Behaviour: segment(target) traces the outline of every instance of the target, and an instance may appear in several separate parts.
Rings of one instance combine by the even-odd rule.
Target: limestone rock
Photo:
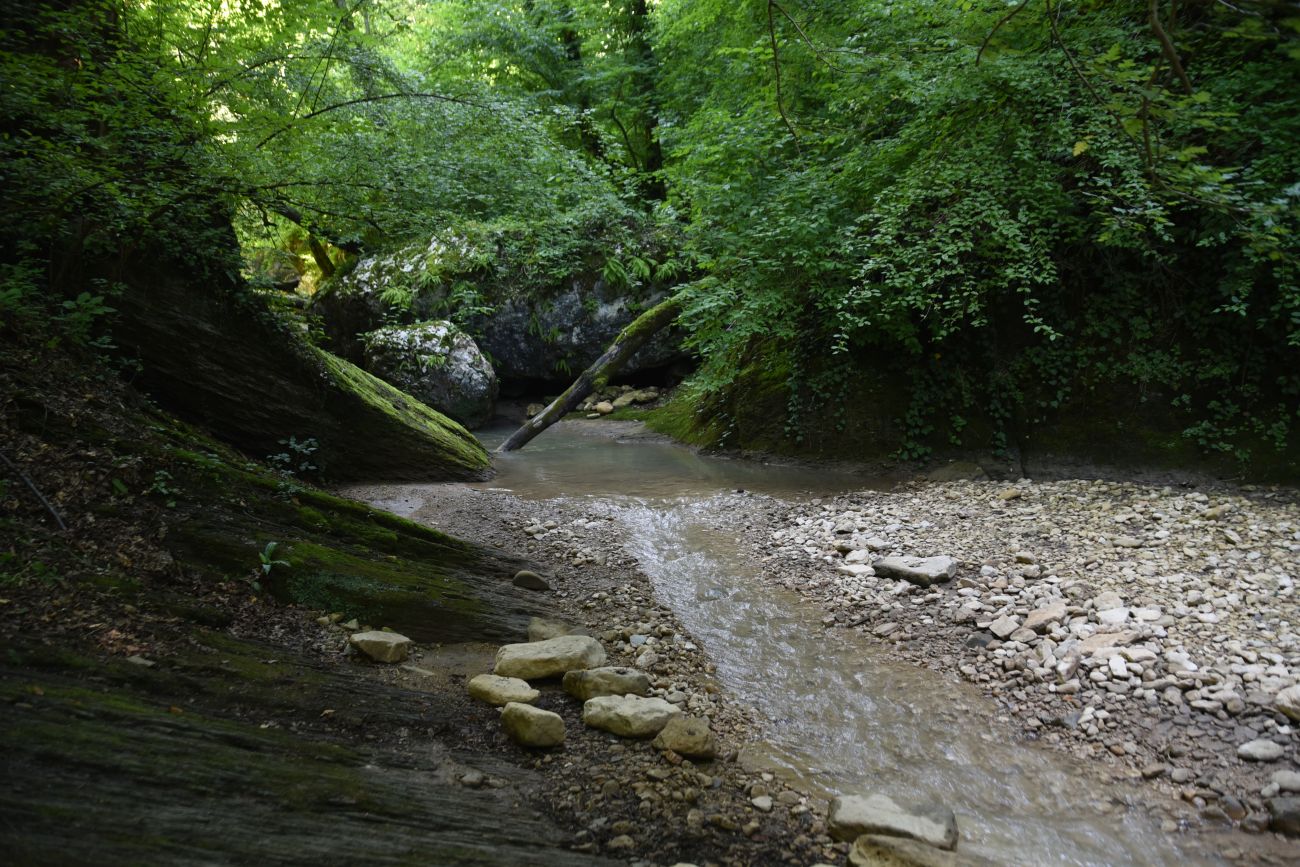
[[[856,840],[849,854],[849,864],[853,867],[955,867],[958,863],[954,852],[942,850],[914,840],[880,835],[863,835]]]
[[[481,426],[491,420],[498,389],[496,372],[473,339],[449,321],[433,320],[414,324],[384,327],[364,335],[367,369],[376,375],[426,404],[469,427]]]
[[[529,570],[520,570],[513,576],[512,583],[514,586],[526,589],[540,591],[546,591],[551,589],[549,584],[538,574]]]
[[[1284,748],[1275,742],[1267,739],[1259,738],[1240,745],[1237,749],[1237,757],[1250,761],[1268,762],[1275,761],[1284,755]]]
[[[923,587],[927,587],[934,583],[946,582],[955,576],[958,564],[952,557],[942,556],[925,558],[906,556],[880,558],[872,564],[876,574],[885,577],[905,580]]]
[[[529,642],[536,642],[567,635],[587,635],[586,630],[564,622],[542,618],[535,617],[530,620],[527,632]]]
[[[521,679],[490,674],[481,674],[471,679],[467,684],[468,692],[472,697],[496,706],[501,706],[512,702],[530,704],[539,696],[540,692]]]
[[[606,660],[605,652],[597,640],[588,636],[566,635],[542,641],[503,645],[497,653],[493,673],[503,676],[521,678],[527,680],[558,676],[572,670],[600,667]]]
[[[411,643],[410,639],[397,633],[378,631],[371,631],[352,634],[349,639],[350,644],[369,658],[378,662],[395,663],[404,661],[408,656]]]
[[[698,717],[682,716],[673,716],[655,738],[652,744],[656,749],[672,751],[689,758],[711,759],[717,755],[717,743],[707,721]]]
[[[614,411],[614,407],[612,403],[608,401],[600,401],[592,407],[598,415],[606,415]]]
[[[619,696],[631,694],[643,696],[648,694],[651,685],[648,675],[633,668],[621,667],[602,667],[593,669],[569,671],[563,677],[563,687],[566,693],[584,701],[601,696]]]
[[[1292,720],[1300,721],[1300,683],[1280,691],[1273,700],[1277,709]]]
[[[835,840],[850,841],[866,834],[879,834],[892,837],[904,837],[946,850],[956,849],[958,835],[956,819],[952,811],[943,807],[935,807],[920,811],[910,811],[903,808],[886,795],[875,794],[868,796],[845,796],[832,801],[828,818],[828,831]]]
[[[589,726],[626,737],[647,737],[658,734],[667,724],[671,718],[683,713],[678,707],[660,698],[646,698],[633,695],[621,696],[602,696],[588,700],[583,707],[583,721]]]
[[[1056,601],[1030,612],[1026,617],[1023,626],[1036,632],[1041,632],[1051,625],[1063,621],[1067,614],[1067,607],[1064,601]]]
[[[503,727],[508,736],[517,743],[530,747],[553,747],[565,742],[565,728],[563,720],[558,714],[518,702],[511,702],[505,705],[501,718]]]

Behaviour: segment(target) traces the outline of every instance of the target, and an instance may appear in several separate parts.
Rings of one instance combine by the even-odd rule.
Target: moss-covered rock
[[[123,351],[141,361],[140,383],[168,407],[257,456],[283,452],[282,441],[313,439],[320,445],[314,461],[333,479],[469,479],[486,477],[491,467],[485,451],[463,427],[358,368],[309,344],[295,324],[274,315],[234,275],[165,255],[136,259],[115,275],[125,289],[116,302],[119,315],[114,334]]]
[[[435,320],[405,325],[388,326],[364,335],[366,368],[388,382],[468,427],[479,427],[492,419],[498,388],[496,373],[473,339],[448,320]]]

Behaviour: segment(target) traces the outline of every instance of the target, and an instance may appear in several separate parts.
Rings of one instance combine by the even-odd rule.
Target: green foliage
[[[102,346],[113,309],[113,282],[81,262],[109,262],[138,247],[187,250],[196,268],[229,266],[214,251],[232,214],[246,246],[286,249],[307,286],[360,252],[397,251],[382,299],[401,321],[445,317],[466,325],[511,296],[540,300],[581,272],[632,292],[684,282],[682,323],[704,363],[691,388],[737,439],[745,432],[727,400],[742,371],[781,394],[785,440],[806,444],[817,408],[842,402],[865,374],[905,385],[909,400],[887,407],[910,458],[943,444],[1011,449],[1020,434],[1097,403],[1157,416],[1207,451],[1245,458],[1262,449],[1293,450],[1300,406],[1300,19],[1287,4],[1265,2],[1156,4],[1136,0],[775,2],[542,0],[530,3],[395,0],[125,4],[86,0],[64,4],[20,3],[23,27],[0,31],[0,330],[78,345]]]
[[[1295,425],[1300,390],[1300,191],[1295,142],[1300,140],[1300,81],[1295,20],[1266,4],[1184,6],[1165,26],[1189,66],[1193,90],[1187,93],[1150,26],[1147,3],[956,4],[941,1],[773,4],[773,21],[740,5],[685,1],[663,3],[658,24],[669,175],[676,199],[690,208],[689,238],[704,275],[687,287],[686,325],[707,363],[696,382],[707,393],[725,393],[749,347],[776,345],[910,381],[912,405],[891,408],[905,433],[902,456],[920,457],[934,436],[966,438],[973,414],[993,421],[990,445],[1005,445],[1010,425],[1049,422],[1062,407],[1097,393],[1139,395],[1185,421],[1188,436],[1215,450],[1245,454],[1244,436],[1280,445]],[[792,440],[808,384],[793,367],[787,383]]]
[[[275,471],[288,478],[307,477],[321,469],[313,462],[320,443],[315,438],[309,437],[299,441],[295,435],[291,435],[286,439],[279,440],[278,444],[284,447],[283,451],[267,456],[266,461]]]

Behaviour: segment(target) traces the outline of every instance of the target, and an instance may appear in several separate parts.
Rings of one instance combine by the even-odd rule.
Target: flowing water
[[[762,745],[743,758],[819,795],[882,791],[907,804],[943,803],[958,813],[961,852],[1004,865],[1160,865],[1213,864],[1221,861],[1161,831],[1153,818],[1126,803],[1134,790],[1101,779],[1067,757],[1018,741],[992,702],[952,677],[884,659],[879,645],[851,631],[822,629],[820,606],[762,580],[732,534],[718,530],[720,510],[736,502],[716,495],[739,488],[789,497],[872,487],[873,480],[826,471],[710,458],[663,441],[620,441],[597,431],[605,427],[566,423],[556,426],[520,452],[497,457],[499,476],[487,485],[527,498],[580,500],[607,510],[620,522],[628,548],[652,580],[659,599],[670,607],[715,661],[722,686],[769,718]],[[505,436],[489,433],[483,438],[490,446]]]

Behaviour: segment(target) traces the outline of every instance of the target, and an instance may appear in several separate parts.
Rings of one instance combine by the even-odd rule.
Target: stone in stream
[[[514,576],[512,580],[513,585],[520,588],[538,591],[547,591],[551,589],[550,585],[538,574],[529,570],[520,570]]]
[[[854,867],[956,867],[958,862],[954,852],[942,850],[911,839],[878,835],[864,835],[857,838],[849,854],[848,863]]]
[[[1279,711],[1292,720],[1300,721],[1300,684],[1296,684],[1277,693],[1274,700],[1275,705]]]
[[[907,556],[879,558],[872,565],[876,574],[883,577],[901,579],[923,587],[928,587],[932,584],[946,582],[955,576],[958,564],[952,557],[942,556],[926,558]]]
[[[623,737],[648,737],[658,734],[667,724],[671,718],[683,713],[678,707],[660,698],[646,698],[633,695],[621,696],[602,696],[588,700],[583,707],[583,720],[588,726],[607,731]]]
[[[717,744],[707,720],[698,717],[684,716],[673,716],[651,743],[655,749],[671,751],[688,758],[712,759],[717,755]]]
[[[501,718],[504,730],[512,740],[523,746],[544,748],[557,746],[563,743],[565,738],[565,728],[563,720],[558,714],[521,703],[512,702],[505,705]]]
[[[833,839],[848,842],[866,834],[876,834],[913,839],[941,849],[952,850],[957,846],[958,832],[955,815],[950,809],[938,806],[919,811],[907,811],[886,795],[875,794],[867,796],[850,795],[834,799],[831,803],[828,819],[828,830]]]
[[[471,679],[467,685],[469,694],[477,699],[499,707],[512,702],[530,704],[541,694],[522,679],[489,674],[481,674]]]
[[[564,675],[562,684],[565,692],[574,697],[584,701],[601,696],[634,694],[644,696],[649,692],[651,686],[649,678],[646,674],[633,668],[621,667],[603,667],[592,669],[570,671]]]
[[[404,661],[408,656],[411,643],[410,639],[397,633],[378,631],[371,631],[352,634],[349,639],[350,644],[369,658],[377,662],[394,663]]]
[[[528,680],[558,676],[572,670],[600,667],[606,660],[605,652],[597,640],[589,636],[567,635],[541,641],[504,645],[497,652],[493,674]]]
[[[1237,749],[1237,757],[1250,761],[1271,762],[1281,758],[1284,754],[1284,748],[1279,744],[1273,741],[1261,738],[1240,745]]]

